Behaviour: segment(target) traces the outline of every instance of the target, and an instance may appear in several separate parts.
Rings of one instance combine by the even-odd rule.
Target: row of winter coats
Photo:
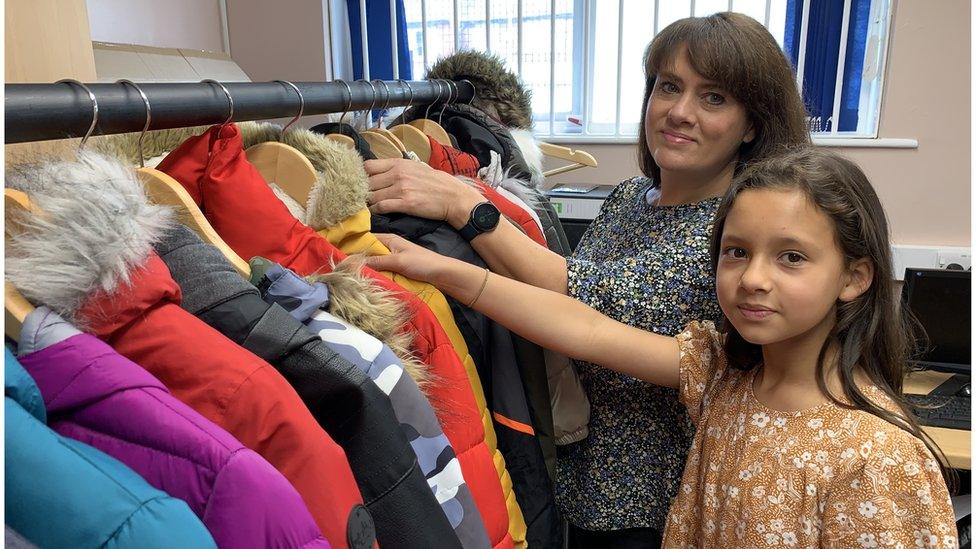
[[[284,134],[267,124],[213,126],[183,141],[157,167],[180,183],[225,243],[249,262],[250,276],[244,279],[219,250],[173,219],[172,210],[149,203],[132,167],[127,139],[113,142],[114,156],[86,153],[74,161],[41,163],[8,171],[7,184],[29,194],[34,214],[17,214],[7,253],[6,278],[37,307],[24,321],[15,353],[6,356],[7,525],[40,546],[108,545],[259,547],[329,546],[336,547],[552,547],[561,544],[544,441],[554,438],[544,353],[426,284],[344,263],[346,253],[389,254],[372,233],[392,232],[474,263],[482,261],[448,225],[402,215],[372,216],[365,207],[366,179],[361,155],[303,129]],[[431,165],[452,173],[488,179],[470,181],[540,245],[560,246],[558,222],[543,199],[527,200],[534,187],[520,184],[515,194],[487,176],[477,156],[432,141]],[[320,177],[306,204],[297,204],[247,162],[245,145],[274,139],[289,143],[310,158]],[[485,158],[512,173],[514,139]],[[492,126],[489,118],[470,106],[465,116],[474,132]],[[157,144],[186,134],[157,134]]]

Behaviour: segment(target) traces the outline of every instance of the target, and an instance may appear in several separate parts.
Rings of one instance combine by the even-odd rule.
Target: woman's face
[[[742,143],[751,141],[755,136],[744,107],[727,91],[700,75],[690,64],[686,47],[682,47],[672,67],[659,73],[649,99],[645,115],[646,144],[663,175],[669,172],[682,173],[701,173],[704,178],[721,171],[737,158],[738,150]]]

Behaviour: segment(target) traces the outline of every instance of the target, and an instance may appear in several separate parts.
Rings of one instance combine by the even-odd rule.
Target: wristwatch
[[[489,202],[484,202],[475,206],[472,210],[468,221],[464,226],[459,229],[459,233],[467,242],[471,242],[473,239],[481,234],[494,230],[498,225],[500,218],[500,212],[494,205]]]

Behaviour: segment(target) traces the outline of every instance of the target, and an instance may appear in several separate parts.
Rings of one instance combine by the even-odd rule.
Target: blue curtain
[[[803,81],[803,95],[811,120],[811,131],[832,131],[832,117],[844,5],[844,0],[805,0],[810,2]],[[871,0],[851,0],[843,82],[841,93],[841,106],[839,120],[839,131],[853,131],[857,129],[861,82]],[[800,30],[804,0],[788,0],[784,47],[795,68],[798,61]]]
[[[368,49],[370,78],[389,80],[393,78],[393,68],[390,20],[390,0],[366,0],[366,9]],[[409,80],[413,78],[411,59],[409,48],[403,0],[396,0],[396,12],[399,78]],[[355,79],[363,79],[362,44],[360,26],[360,0],[346,0],[348,11],[353,66]]]

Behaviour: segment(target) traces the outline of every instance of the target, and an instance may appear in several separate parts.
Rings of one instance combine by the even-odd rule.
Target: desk
[[[971,470],[971,431],[923,426],[923,430],[937,443],[946,456],[950,465],[957,469]],[[906,377],[903,388],[905,393],[912,394],[926,394],[949,378],[952,374],[930,371],[913,372]]]

